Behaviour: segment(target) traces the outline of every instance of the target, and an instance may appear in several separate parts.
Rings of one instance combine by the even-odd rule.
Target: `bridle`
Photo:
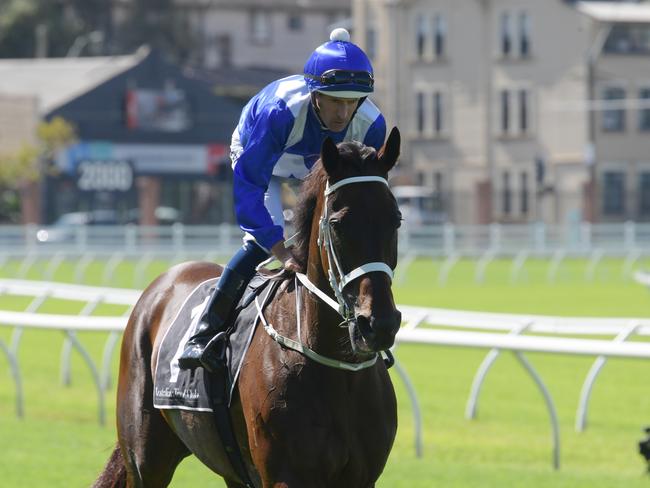
[[[333,244],[331,224],[329,220],[328,196],[345,185],[372,182],[378,182],[389,186],[385,178],[377,176],[359,176],[342,179],[330,186],[328,180],[324,193],[324,202],[323,211],[319,221],[319,233],[317,242],[320,250],[324,249],[327,255],[329,264],[327,272],[329,283],[336,297],[336,301],[313,284],[304,273],[296,273],[296,280],[303,284],[309,291],[318,297],[339,313],[343,319],[340,325],[346,326],[350,321],[354,320],[354,311],[350,309],[343,296],[344,287],[357,278],[372,272],[384,272],[393,280],[393,270],[389,265],[383,262],[370,262],[357,267],[348,273],[344,273],[335,248]],[[277,342],[286,347],[297,351],[315,361],[328,366],[351,371],[356,371],[373,366],[381,354],[375,353],[372,359],[359,363],[348,363],[320,355],[300,342],[300,331],[301,327],[300,312],[300,294],[296,288],[296,295],[297,327],[298,341],[293,340],[279,334],[266,320],[263,314],[263,306],[270,294],[269,292],[261,305],[255,298],[259,316],[267,333]]]
[[[329,220],[328,196],[345,185],[369,182],[379,182],[388,186],[387,179],[376,176],[360,176],[343,179],[330,186],[328,180],[324,193],[325,197],[323,211],[319,224],[318,246],[325,249],[329,261],[328,274],[329,282],[338,303],[338,311],[346,323],[353,319],[353,313],[343,296],[343,289],[353,280],[371,272],[384,272],[393,280],[393,270],[384,262],[370,262],[362,265],[345,274],[334,246],[331,234],[331,224]]]

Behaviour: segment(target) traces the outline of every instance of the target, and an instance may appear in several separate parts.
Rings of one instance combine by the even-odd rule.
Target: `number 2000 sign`
[[[133,171],[131,165],[125,161],[82,161],[78,167],[79,180],[77,184],[79,189],[83,191],[126,191],[131,188],[133,181]]]

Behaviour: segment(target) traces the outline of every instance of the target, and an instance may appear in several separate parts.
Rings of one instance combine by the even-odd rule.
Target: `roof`
[[[37,97],[40,114],[46,114],[75,98],[87,92],[138,64],[150,51],[146,48],[142,48],[132,55],[118,56],[72,58],[56,58],[0,59],[0,93],[12,95],[33,96]]]
[[[196,79],[212,85],[216,94],[224,96],[229,96],[248,99],[262,89],[267,84],[295,73],[281,69],[262,67],[250,67],[242,68],[231,66],[220,68],[214,70],[209,70],[196,67],[192,68],[187,68],[183,73]]]
[[[599,22],[624,23],[633,23],[637,24],[650,23],[650,3],[609,2],[581,1],[576,4],[577,10]]]

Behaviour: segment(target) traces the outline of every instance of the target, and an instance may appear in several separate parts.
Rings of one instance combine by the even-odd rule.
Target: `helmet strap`
[[[320,115],[319,108],[317,104],[316,97],[316,91],[312,91],[310,94],[312,107],[313,107],[315,114],[322,128],[329,130],[329,129],[326,125],[322,119]]]

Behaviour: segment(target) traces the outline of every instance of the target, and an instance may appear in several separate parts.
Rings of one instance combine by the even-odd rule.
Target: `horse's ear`
[[[338,149],[336,145],[329,136],[324,141],[322,145],[321,152],[321,158],[322,164],[327,173],[331,176],[335,172],[338,165],[339,158],[339,154]]]
[[[380,150],[378,157],[379,162],[383,169],[387,172],[394,166],[400,154],[401,136],[397,127],[393,127],[384,146]]]

